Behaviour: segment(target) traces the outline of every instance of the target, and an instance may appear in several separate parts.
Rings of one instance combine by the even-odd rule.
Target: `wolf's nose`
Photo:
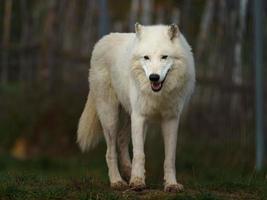
[[[149,79],[151,80],[149,81],[157,82],[160,78],[161,77],[157,74],[150,74]]]

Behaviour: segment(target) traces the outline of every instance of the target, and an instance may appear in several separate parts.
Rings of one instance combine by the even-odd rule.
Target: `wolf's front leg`
[[[131,117],[132,133],[133,152],[132,169],[131,174],[130,185],[133,189],[137,190],[141,190],[145,188],[145,164],[144,143],[144,125],[145,121],[144,117],[136,113],[132,113]]]
[[[175,118],[174,118],[162,121],[162,129],[164,141],[165,151],[164,172],[164,190],[168,192],[178,192],[182,190],[183,190],[183,185],[177,183],[176,176],[175,162],[176,156],[176,151],[177,135],[178,131],[179,117]]]

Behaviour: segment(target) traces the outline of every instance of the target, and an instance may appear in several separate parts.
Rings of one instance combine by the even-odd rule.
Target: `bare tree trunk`
[[[81,44],[82,48],[82,54],[84,55],[88,55],[89,53],[89,51],[92,47],[92,41],[94,34],[92,30],[93,30],[94,14],[96,7],[96,1],[94,0],[89,0],[91,1],[86,1],[85,18],[82,27],[82,43],[84,44]]]
[[[8,81],[8,54],[9,56],[8,50],[10,39],[11,20],[12,12],[12,7],[13,1],[11,0],[6,0],[5,3],[4,19],[3,26],[3,43],[2,43],[5,50],[3,50],[2,55],[2,63],[1,76],[1,80],[2,84],[6,84]]]
[[[144,0],[140,1],[142,2],[142,13],[141,20],[142,24],[147,25],[151,25],[152,21],[152,16],[153,18],[152,14],[153,6],[154,3],[153,0]]]
[[[164,23],[164,8],[160,5],[158,5],[156,11],[156,22],[157,24],[161,24]]]
[[[215,2],[214,0],[207,0],[206,3],[202,16],[200,27],[199,35],[198,35],[196,47],[196,62],[202,64],[204,69],[204,70],[197,72],[202,76],[209,77],[213,76],[213,70],[210,63],[214,58],[216,54],[212,52],[217,49],[215,43],[213,46],[209,46],[210,42],[207,42],[207,38],[209,34],[209,30],[212,23],[212,20],[214,16]],[[201,102],[205,105],[214,103],[212,97],[212,93],[213,91],[209,88],[204,88],[200,91],[199,96],[199,98]],[[205,49],[209,55],[209,60],[204,63],[202,59],[202,55],[204,52]],[[189,5],[185,7],[188,9]],[[184,20],[185,16],[183,16]],[[185,23],[184,21],[183,19],[183,23]],[[212,109],[212,107],[209,108]]]
[[[77,1],[75,0],[68,0],[70,1],[66,1],[66,7],[67,12],[64,14],[66,14],[65,19],[63,22],[64,24],[64,31],[65,33],[63,37],[63,49],[66,50],[70,50],[72,49],[74,45],[73,44],[73,37],[76,24],[76,15],[75,11],[77,3]]]
[[[171,18],[171,23],[174,23],[178,25],[180,24],[180,9],[178,8],[173,8]]]
[[[53,89],[55,77],[55,74],[53,73],[55,65],[55,58],[56,54],[55,47],[55,35],[56,15],[56,1],[52,0],[48,1],[48,9],[44,25],[43,35],[42,48],[42,52],[43,58],[42,62],[43,66],[42,68],[44,77],[48,82],[48,88],[51,92]]]
[[[100,10],[99,23],[99,35],[100,37],[108,33],[109,29],[109,25],[108,10],[108,1],[106,0],[100,0],[99,6]]]
[[[27,1],[25,0],[20,0],[20,7],[22,23],[22,27],[20,39],[20,44],[21,46],[25,46],[29,41],[29,36],[28,38],[29,32],[29,15],[30,11],[27,6]],[[19,78],[22,83],[27,83],[25,82],[29,81],[30,73],[31,69],[29,68],[32,66],[29,66],[28,57],[25,52],[21,52],[20,55],[20,74]]]
[[[181,11],[182,15],[181,16],[181,26],[183,31],[187,36],[189,33],[188,26],[190,23],[189,21],[191,17],[192,9],[191,11],[192,5],[192,0],[187,0],[185,1],[184,1]],[[179,2],[180,1],[175,1],[178,2]],[[180,3],[176,3],[178,4]]]
[[[43,10],[45,10],[47,3],[47,1],[39,1],[34,3],[33,9],[34,11],[32,15],[33,20],[32,22],[33,24],[31,28],[33,30],[34,40],[40,44],[40,47],[36,53],[36,58],[35,62],[36,62],[35,66],[36,68],[36,72],[35,77],[37,81],[42,81],[44,77],[43,65],[43,46],[42,39],[43,35],[41,34],[43,30],[43,28],[40,23],[40,21],[44,19],[45,17],[42,16]]]
[[[129,29],[130,31],[134,31],[134,25],[137,21],[139,8],[140,6],[140,1],[138,0],[132,0],[131,5],[130,17],[129,22]]]
[[[203,52],[208,34],[209,30],[212,20],[214,14],[215,2],[214,0],[208,0],[206,3],[206,5],[203,13],[200,28],[200,32],[197,41],[196,50],[196,54],[198,60],[201,56]]]
[[[235,45],[234,50],[234,64],[232,74],[232,79],[233,83],[237,85],[241,85],[243,81],[242,80],[242,47],[243,35],[245,24],[245,19],[247,10],[247,6],[248,0],[240,0],[239,3],[239,8],[238,25]],[[232,115],[236,116],[237,113],[241,114],[242,108],[242,100],[240,94],[236,93],[234,93],[231,102],[231,107]],[[245,141],[246,135],[241,135],[241,138],[242,144],[246,142]],[[238,117],[242,118],[241,116]]]
[[[245,19],[247,7],[248,0],[240,0],[239,9],[239,26],[237,32],[237,37],[235,45],[235,63],[233,71],[233,82],[237,84],[241,84],[242,82],[242,45],[243,35],[245,23]]]
[[[209,49],[209,57],[208,64],[210,73],[210,77],[216,77],[220,79],[220,80],[224,80],[225,66],[225,61],[227,58],[225,55],[226,50],[225,49],[225,45],[223,41],[225,40],[226,35],[225,31],[227,30],[226,27],[225,28],[228,18],[228,16],[226,12],[227,8],[226,7],[226,1],[224,0],[219,0],[217,4],[213,5],[213,10],[217,5],[218,7],[218,11],[217,9],[218,15],[218,19],[216,27],[216,33],[213,37],[215,38],[215,41],[207,47],[205,47]],[[222,99],[226,98],[224,94],[220,91],[216,90],[213,90],[210,94],[210,101],[211,109],[215,112],[222,112],[217,109],[221,107],[220,105],[222,101]],[[199,62],[203,57],[204,49],[203,49],[198,58]],[[209,35],[206,35],[206,40],[208,36]],[[213,11],[213,16],[214,14],[214,9]],[[219,62],[217,61],[220,60]]]
[[[51,68],[52,80],[52,88],[54,92],[56,90],[53,88],[60,88],[62,83],[63,69],[62,63],[61,65],[59,56],[57,56],[62,49],[63,43],[64,28],[64,24],[62,23],[61,23],[64,19],[65,15],[66,5],[67,0],[59,0],[61,1],[57,1],[56,7],[57,11],[56,12],[54,32],[54,38],[51,38],[54,40],[53,45],[51,45],[52,50],[51,48],[52,53],[54,53],[54,66],[50,66],[53,68]]]

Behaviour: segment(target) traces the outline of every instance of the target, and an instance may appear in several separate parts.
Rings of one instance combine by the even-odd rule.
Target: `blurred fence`
[[[195,57],[197,76],[196,91],[184,117],[182,128],[201,138],[212,140],[219,140],[223,139],[230,140],[237,139],[242,144],[253,144],[254,130],[254,80],[253,51],[252,0],[218,0],[195,1],[187,0],[172,1],[148,0],[134,0],[130,1],[116,0],[103,0],[99,1],[93,0],[56,0],[40,1],[26,0],[3,0],[0,6],[0,17],[1,21],[0,34],[2,41],[0,46],[1,52],[0,80],[2,88],[0,95],[4,95],[3,88],[12,85],[21,85],[28,90],[36,85],[41,85],[49,91],[49,98],[63,88],[66,93],[76,94],[76,99],[84,99],[87,92],[87,79],[90,56],[94,43],[104,34],[110,32],[124,32],[133,31],[134,23],[138,21],[144,24],[155,24],[162,23],[166,24],[177,23],[187,39],[192,46]],[[76,105],[77,113],[81,111],[83,101]],[[72,127],[67,131],[71,136],[76,127]],[[266,27],[265,29],[264,37],[266,42]],[[80,91],[75,93],[70,91]],[[265,112],[267,107],[265,102]]]

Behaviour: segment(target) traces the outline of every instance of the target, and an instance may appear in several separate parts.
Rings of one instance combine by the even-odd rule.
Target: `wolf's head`
[[[166,92],[171,91],[176,88],[183,87],[189,79],[194,78],[194,64],[190,46],[188,44],[180,32],[178,26],[174,24],[167,26],[163,25],[149,26],[143,26],[137,23],[135,26],[136,35],[133,59],[132,72],[142,91],[153,92],[153,93],[160,92]]]

